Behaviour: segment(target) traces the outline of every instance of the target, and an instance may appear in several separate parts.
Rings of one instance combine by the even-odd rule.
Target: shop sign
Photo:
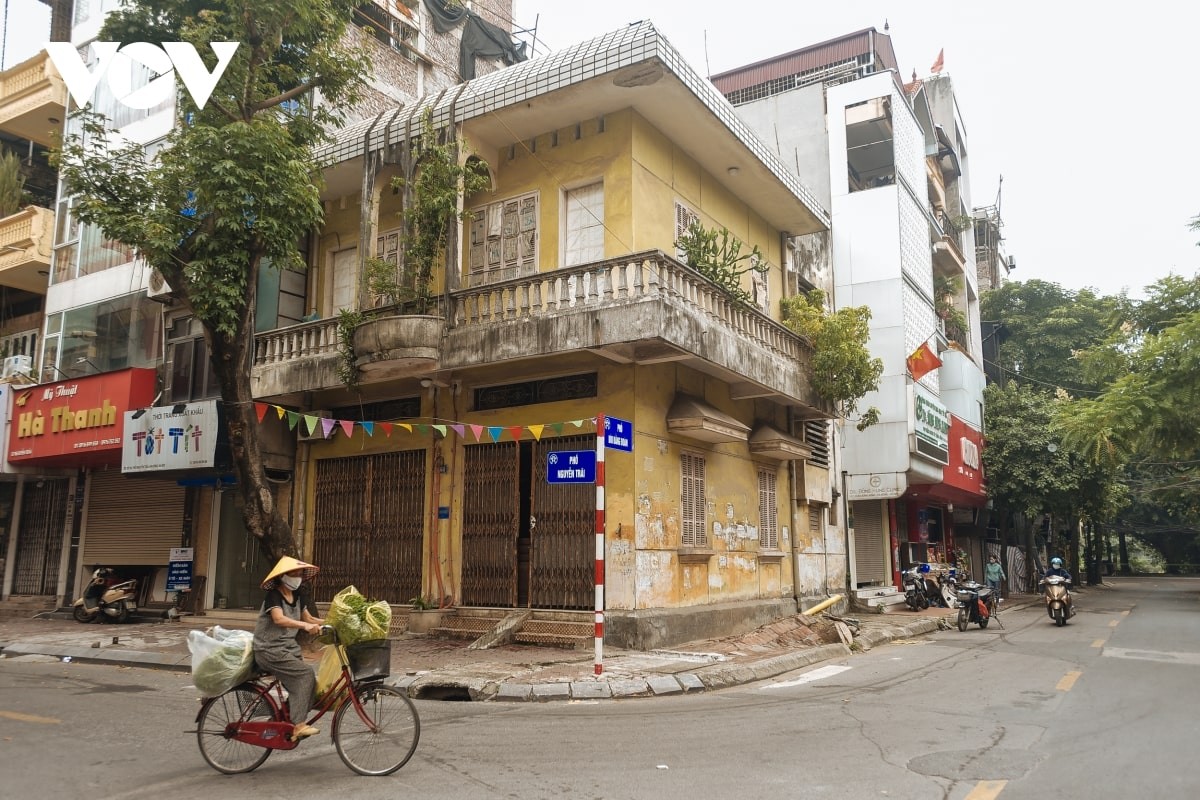
[[[125,413],[121,466],[123,473],[147,472],[165,470],[205,468],[214,466],[219,420],[216,400],[210,400],[167,406],[160,406]]]
[[[982,434],[959,418],[951,414],[949,433],[949,464],[943,471],[943,483],[977,494],[983,495],[983,476],[981,459],[982,445]]]
[[[950,415],[948,411],[934,396],[918,385],[914,387],[914,417],[915,451],[943,465],[949,464],[949,439]]]
[[[847,499],[851,501],[874,499],[888,499],[898,497],[903,494],[906,484],[903,473],[877,473],[869,474],[848,475],[846,487]]]
[[[151,400],[155,389],[155,370],[139,368],[99,374],[77,379],[44,384],[17,390],[14,396],[7,455],[11,462],[40,462],[69,466],[95,460],[98,455],[109,457],[115,462],[121,448],[125,411]]]

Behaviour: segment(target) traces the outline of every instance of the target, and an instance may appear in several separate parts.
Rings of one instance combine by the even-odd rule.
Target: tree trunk
[[[251,388],[251,375],[254,345],[254,312],[257,288],[255,279],[248,282],[246,309],[233,336],[206,329],[213,365],[222,389],[222,399],[243,519],[249,533],[258,540],[259,549],[270,563],[285,555],[300,556],[290,525],[279,511],[271,484],[267,479],[260,441],[260,429]],[[249,272],[250,277],[257,275],[257,258]]]
[[[1131,566],[1129,560],[1128,546],[1126,536],[1126,532],[1124,528],[1118,528],[1118,548],[1120,571],[1122,575],[1128,575],[1132,574]]]

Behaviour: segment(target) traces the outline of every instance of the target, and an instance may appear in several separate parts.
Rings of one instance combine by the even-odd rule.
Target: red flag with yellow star
[[[907,367],[914,381],[918,381],[925,375],[943,365],[941,360],[926,342],[917,348],[907,359]]]

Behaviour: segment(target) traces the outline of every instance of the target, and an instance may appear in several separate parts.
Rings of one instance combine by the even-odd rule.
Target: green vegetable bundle
[[[326,615],[326,623],[334,627],[337,633],[339,642],[344,646],[361,641],[387,638],[391,621],[391,609],[387,601],[369,601],[352,585],[338,592],[333,599]]]

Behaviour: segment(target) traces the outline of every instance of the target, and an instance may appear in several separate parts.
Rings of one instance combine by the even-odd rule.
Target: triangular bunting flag
[[[541,424],[537,424],[533,425],[529,425],[528,428],[532,435],[534,436],[535,440],[540,441],[541,434],[545,426]]]
[[[579,419],[577,420],[573,420],[569,422],[577,428],[581,428],[585,420]]]
[[[524,431],[523,426],[514,426],[507,428],[512,437],[514,441],[519,441],[521,438]]]
[[[457,433],[459,437],[465,437],[465,425],[461,424],[454,424],[449,427]]]
[[[565,423],[561,422],[557,422],[549,424],[551,428],[555,433],[557,435],[561,435],[563,432]]]
[[[302,417],[299,413],[291,411],[286,411],[287,420],[287,424],[289,431],[294,430]]]
[[[444,438],[446,437],[447,429],[446,425],[438,424],[430,426]]]
[[[285,413],[285,409],[275,405],[274,409],[276,412],[278,419],[283,420]],[[289,413],[294,413],[292,412],[286,412]]]
[[[475,437],[476,442],[482,441],[482,433],[484,429],[483,426],[479,425],[472,424],[470,426],[471,430]]]
[[[337,421],[331,418],[320,418],[320,421],[323,432],[323,438],[327,439],[330,438],[332,431],[337,423]]]
[[[493,442],[493,443],[497,442],[502,434],[504,429],[498,426],[492,426],[488,428],[489,434]]]
[[[372,437],[375,423],[370,421],[364,421],[359,424],[362,426],[368,437]]]
[[[429,426],[424,424],[416,424],[415,426],[416,430],[419,435],[423,435],[428,434]]]
[[[312,436],[316,429],[319,418],[315,416],[308,415],[304,415],[303,418],[306,435]]]
[[[254,405],[258,421],[262,423],[266,413],[268,405],[264,403],[257,403],[257,401]]]
[[[348,438],[353,436],[353,430],[354,422],[350,420],[339,420],[338,423]]]
[[[390,422],[380,422],[380,426],[384,431],[386,437],[390,438],[393,428],[393,424]]]
[[[397,426],[404,429],[407,433],[412,433],[413,429],[411,424],[405,423],[396,423]]]

